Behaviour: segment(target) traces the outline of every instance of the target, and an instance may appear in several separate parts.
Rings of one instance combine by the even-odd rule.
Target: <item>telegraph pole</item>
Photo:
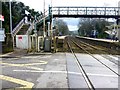
[[[38,50],[38,39],[37,35],[36,22],[36,15],[33,17],[35,17],[34,24],[35,29],[34,30],[35,36],[36,48],[36,53]]]

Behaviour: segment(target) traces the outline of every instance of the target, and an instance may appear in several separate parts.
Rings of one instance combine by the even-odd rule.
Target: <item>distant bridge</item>
[[[49,7],[49,11],[50,15],[53,15],[53,19],[55,17],[73,17],[77,18],[77,17],[92,18],[116,18],[116,19],[120,18],[120,7]]]

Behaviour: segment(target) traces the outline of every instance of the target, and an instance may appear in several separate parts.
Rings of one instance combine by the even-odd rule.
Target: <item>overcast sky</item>
[[[45,0],[45,7],[47,11],[50,4],[51,5],[52,3],[52,6],[88,6],[103,7],[117,7],[118,5],[118,3],[120,0]],[[24,3],[26,5],[31,7],[29,8],[33,8],[37,11],[43,11],[43,6],[44,0],[18,0]],[[66,21],[70,30],[74,30],[76,28],[77,30],[78,19],[72,19],[68,18],[70,19],[64,19],[64,21]]]

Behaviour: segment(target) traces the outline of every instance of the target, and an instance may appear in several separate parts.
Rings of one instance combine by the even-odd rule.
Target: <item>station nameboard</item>
[[[0,28],[0,42],[6,41],[5,40],[5,30]]]

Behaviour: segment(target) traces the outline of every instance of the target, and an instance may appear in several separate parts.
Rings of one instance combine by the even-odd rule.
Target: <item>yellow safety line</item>
[[[29,64],[23,64],[23,65],[25,65],[25,66],[30,66],[30,65],[39,65],[40,64],[42,65],[42,64],[47,64],[47,62],[41,62],[41,63],[29,63]],[[21,65],[22,65],[22,64]]]
[[[44,69],[41,68],[29,66],[27,66],[23,68],[35,69],[33,70],[38,70],[42,71]],[[2,68],[8,67],[10,66],[2,66]]]
[[[36,65],[43,64],[47,64],[47,62],[36,63],[24,64],[16,64],[6,63],[0,62],[0,64],[12,66],[25,66]]]
[[[44,70],[42,69],[43,68],[33,67],[29,65],[23,64],[25,65],[17,64],[13,64],[5,63],[1,63],[1,64],[10,66],[23,67],[32,69],[37,70]],[[35,65],[34,63],[33,65]],[[40,64],[40,63],[39,62],[39,64]],[[4,65],[4,67],[5,67],[5,66]]]
[[[40,71],[44,69],[36,67],[27,66],[26,68],[37,70],[41,70]]]
[[[9,76],[0,75],[0,79],[5,80],[10,82],[16,83],[24,86],[24,87],[17,87],[17,88],[26,88],[26,89],[32,89],[33,86],[34,86],[34,83],[28,82],[20,79],[17,79],[12,77],[9,77]],[[14,89],[17,90],[17,89]],[[19,89],[18,90],[19,90]]]

